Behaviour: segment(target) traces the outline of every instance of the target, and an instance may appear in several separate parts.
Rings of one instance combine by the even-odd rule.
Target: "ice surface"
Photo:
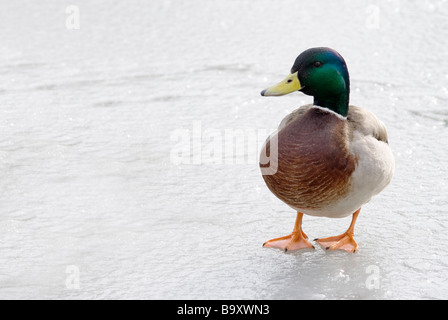
[[[79,11],[79,29],[74,29],[68,1],[6,1],[0,13],[0,289],[0,298],[22,298],[73,299],[77,298],[202,299],[376,299],[448,298],[448,202],[447,169],[448,113],[448,6],[446,1],[206,1],[75,1]],[[390,186],[362,209],[355,231],[360,251],[354,255],[338,252],[311,251],[285,254],[278,250],[260,248],[264,241],[291,232],[296,214],[268,192],[250,148],[258,147],[284,116],[312,99],[299,93],[279,98],[262,98],[258,92],[284,78],[298,53],[312,46],[327,46],[337,49],[347,61],[351,75],[351,103],[372,110],[388,126],[390,143],[396,158],[396,174]],[[350,218],[335,220],[305,216],[303,229],[312,238],[341,234],[349,225]],[[234,130],[245,136],[245,158],[239,164],[229,150],[221,153],[214,147],[226,141],[225,134]],[[194,152],[178,163],[175,150],[184,142]],[[205,140],[198,146],[197,131]],[[189,140],[178,140],[182,132]],[[198,150],[210,156],[198,157]],[[260,135],[254,143],[252,132]]]

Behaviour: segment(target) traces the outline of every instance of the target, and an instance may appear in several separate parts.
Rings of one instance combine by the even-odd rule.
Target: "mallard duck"
[[[343,57],[333,49],[321,47],[306,50],[297,57],[288,76],[280,83],[262,91],[261,96],[279,96],[298,91],[314,97],[313,104],[305,105],[292,112],[282,120],[277,131],[267,139],[260,156],[260,166],[265,183],[273,194],[297,212],[296,222],[292,234],[264,242],[263,247],[279,248],[285,251],[304,249],[315,249],[302,229],[303,215],[337,218],[352,216],[351,224],[345,233],[333,237],[313,239],[325,249],[354,252],[359,249],[354,237],[354,227],[362,206],[389,184],[394,173],[394,158],[388,143],[386,127],[372,112],[349,104],[349,73]]]

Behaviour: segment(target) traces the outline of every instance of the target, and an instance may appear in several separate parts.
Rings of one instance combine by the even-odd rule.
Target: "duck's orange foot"
[[[262,247],[269,248],[279,248],[285,252],[289,251],[305,249],[314,249],[314,246],[310,242],[306,240],[308,238],[305,233],[298,231],[300,232],[294,232],[290,235],[278,238],[272,239],[264,243]]]
[[[344,234],[337,236],[325,238],[317,239],[313,240],[315,241],[321,245],[324,249],[329,250],[344,250],[348,252],[353,252],[353,253],[359,249],[358,245],[354,239],[354,237],[352,234],[344,233]]]

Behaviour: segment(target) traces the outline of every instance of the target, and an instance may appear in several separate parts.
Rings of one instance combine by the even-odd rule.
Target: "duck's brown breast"
[[[350,184],[351,175],[355,169],[357,159],[348,151],[347,139],[350,135],[347,121],[342,119],[331,113],[315,108],[311,108],[280,131],[267,142],[261,153],[260,164],[265,182],[271,191],[280,199],[294,208],[307,209],[319,209],[330,205],[347,194]],[[272,151],[277,143],[277,157]],[[269,167],[275,170],[265,170]]]

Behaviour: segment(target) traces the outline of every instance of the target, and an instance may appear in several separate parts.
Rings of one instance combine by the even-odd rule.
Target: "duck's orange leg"
[[[297,211],[297,216],[295,224],[293,231],[290,235],[278,238],[272,239],[264,243],[262,247],[273,248],[277,248],[281,249],[286,252],[288,251],[304,249],[314,249],[314,246],[310,242],[306,240],[308,237],[303,231],[301,226],[302,222],[303,214]]]
[[[360,212],[361,208],[353,214],[352,221],[348,229],[344,234],[337,236],[325,238],[317,239],[314,240],[319,243],[324,249],[329,250],[344,250],[350,252],[354,252],[358,250],[358,245],[354,239],[354,229],[357,218]]]

